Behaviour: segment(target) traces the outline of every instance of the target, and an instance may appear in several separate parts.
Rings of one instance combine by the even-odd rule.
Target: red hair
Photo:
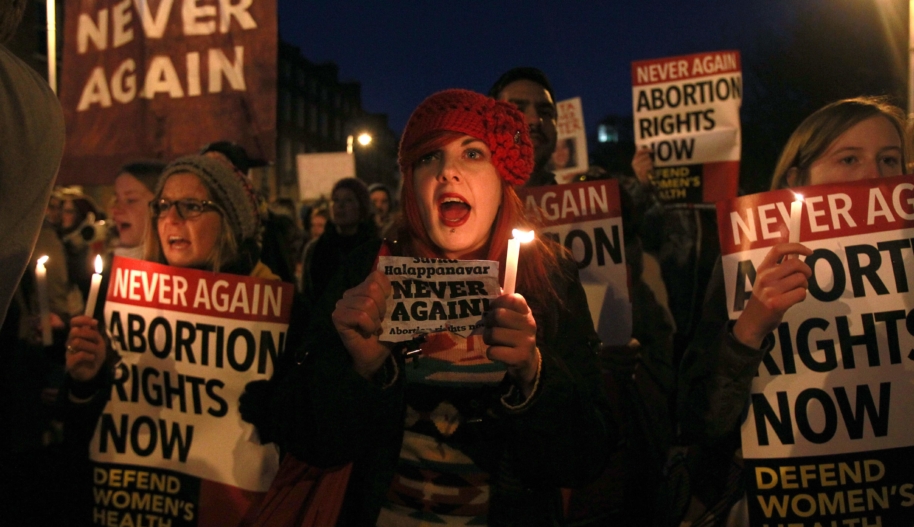
[[[420,257],[439,258],[445,257],[428,235],[420,213],[414,187],[413,172],[415,162],[424,156],[465,135],[457,132],[439,131],[412,145],[405,151],[400,152],[403,168],[403,181],[400,200],[402,213],[399,219],[397,231],[398,244],[402,246],[403,254]],[[521,246],[517,279],[518,289],[525,291],[525,298],[544,308],[560,299],[549,281],[549,274],[561,272],[554,246],[550,247],[540,236]],[[513,186],[501,177],[502,199],[490,232],[485,259],[499,261],[500,279],[503,283],[508,241],[514,228],[533,229],[537,226],[526,217],[524,205],[516,193]]]

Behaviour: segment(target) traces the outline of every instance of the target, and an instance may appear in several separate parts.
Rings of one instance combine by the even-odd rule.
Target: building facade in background
[[[304,57],[299,48],[280,41],[278,73],[277,126],[278,137],[275,169],[276,195],[294,197],[289,193],[297,184],[295,156],[299,154],[329,152],[345,152],[351,143],[355,160],[357,176],[368,184],[380,182],[397,189],[399,179],[396,161],[398,137],[389,127],[386,114],[372,114],[363,109],[361,103],[361,83],[353,81],[339,81],[339,67],[333,63],[316,64]],[[362,134],[368,134],[372,141],[363,146],[357,139]]]

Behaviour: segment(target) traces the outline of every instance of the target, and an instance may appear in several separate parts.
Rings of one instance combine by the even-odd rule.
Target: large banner
[[[652,149],[654,166],[652,180],[662,201],[670,204],[693,203],[712,203],[737,196],[741,140],[739,111],[742,99],[743,86],[739,51],[722,51],[633,62],[632,69],[635,140],[637,146]]]
[[[550,237],[570,250],[578,264],[581,280],[597,332],[605,345],[625,345],[630,341],[632,333],[632,310],[628,287],[628,273],[626,265],[618,182],[614,179],[549,187],[519,188],[518,194],[525,204],[528,217],[544,226],[536,234]]]
[[[90,446],[93,469],[94,523],[98,525],[238,525],[242,517],[266,492],[278,468],[278,452],[274,445],[261,445],[255,427],[241,420],[237,404],[247,382],[271,377],[275,361],[285,344],[294,286],[276,281],[166,266],[138,260],[115,258],[105,308],[105,321],[114,346],[121,354],[110,399],[102,414]]]
[[[581,99],[578,97],[557,102],[557,139],[556,148],[546,168],[554,173],[558,183],[567,183],[573,180],[574,176],[587,172],[589,165],[585,127]]]
[[[128,161],[145,158],[169,159],[199,150],[204,144],[218,140],[231,140],[245,147],[251,157],[272,160],[275,156],[277,37],[276,0],[67,0],[65,16],[63,66],[60,94],[67,126],[66,148],[59,175],[59,184],[106,184],[112,181],[118,167]]]
[[[742,443],[750,514],[753,526],[798,525],[911,525],[914,520],[914,428],[910,423],[914,400],[914,257],[914,175],[795,189],[805,197],[800,214],[800,241],[815,252],[804,261],[813,269],[806,300],[790,308],[775,333],[775,347],[766,355],[753,382],[747,418],[742,426]],[[792,192],[784,189],[718,203],[722,258],[730,318],[737,319],[749,299],[758,266],[771,247],[781,241],[791,217]]]

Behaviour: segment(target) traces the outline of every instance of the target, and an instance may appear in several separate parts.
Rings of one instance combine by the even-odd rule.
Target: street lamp
[[[347,135],[347,153],[352,154],[354,141],[357,140],[360,145],[364,147],[369,145],[372,141],[372,136],[366,132],[362,132],[356,137],[352,135]]]

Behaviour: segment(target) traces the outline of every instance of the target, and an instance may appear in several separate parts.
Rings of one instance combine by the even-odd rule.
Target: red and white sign
[[[625,261],[624,241],[618,183],[615,179],[548,187],[518,188],[518,195],[524,202],[528,217],[542,227],[537,230],[537,236],[548,236],[569,249],[578,264],[581,280],[598,334],[605,345],[624,345],[630,342],[632,331],[632,310],[628,286],[628,272]]]
[[[800,524],[812,517],[823,525],[905,525],[914,522],[914,434],[909,415],[914,405],[914,221],[914,175],[793,189],[803,196],[799,241],[815,252],[804,260],[813,270],[806,299],[788,310],[776,331],[774,348],[765,357],[752,384],[748,415],[742,426],[742,442],[750,515],[754,526]],[[794,191],[780,190],[719,202],[718,219],[729,318],[738,318],[750,296],[757,268],[772,246],[786,240]]]
[[[557,102],[557,139],[556,148],[546,168],[554,173],[558,183],[566,183],[572,181],[575,176],[587,172],[589,165],[587,149],[586,134],[581,99],[578,97]]]
[[[100,418],[89,449],[93,467],[94,523],[101,525],[190,525],[238,525],[246,512],[264,496],[278,468],[278,451],[274,444],[261,445],[254,426],[241,420],[237,404],[247,382],[270,378],[278,354],[283,351],[291,310],[293,285],[256,278],[180,268],[124,258],[115,258],[105,303],[105,323],[113,345],[120,354],[110,398]]]
[[[740,56],[738,51],[714,52],[632,62],[634,127],[636,146],[651,148],[654,163],[653,182],[661,200],[667,203],[711,203],[736,196],[738,187],[741,135],[739,112],[743,90]]]

